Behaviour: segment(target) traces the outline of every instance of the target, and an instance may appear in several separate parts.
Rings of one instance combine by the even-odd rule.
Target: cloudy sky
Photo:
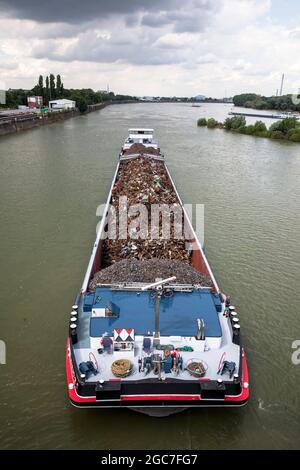
[[[96,90],[106,88],[107,82],[113,91],[126,94],[147,95],[170,95],[193,96],[200,93],[209,96],[228,96],[245,91],[252,91],[267,95],[274,94],[279,86],[282,72],[286,73],[285,92],[296,92],[300,86],[300,0],[78,0],[0,0],[0,82],[7,88],[31,88],[37,81],[38,74],[61,73],[65,87],[90,87]]]

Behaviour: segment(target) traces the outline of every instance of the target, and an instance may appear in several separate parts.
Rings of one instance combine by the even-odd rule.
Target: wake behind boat
[[[221,292],[210,267],[160,151],[158,144],[153,138],[153,129],[131,129],[122,149],[109,193],[104,213],[81,289],[72,308],[66,354],[66,367],[69,396],[72,403],[80,407],[126,407],[152,415],[163,416],[188,408],[206,406],[240,406],[246,403],[249,395],[247,363],[241,341],[240,324],[237,313],[229,298]],[[170,217],[169,238],[163,233],[162,221],[165,215]],[[159,205],[161,213],[154,223],[152,209]],[[178,237],[180,221],[185,227]]]

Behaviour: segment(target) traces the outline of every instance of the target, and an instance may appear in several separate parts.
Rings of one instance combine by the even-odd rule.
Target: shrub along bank
[[[233,116],[235,117],[228,118],[223,122],[219,122],[212,118],[209,119],[203,118],[198,119],[197,124],[200,127],[207,127],[211,129],[216,128],[222,128],[228,131],[236,132],[242,134],[281,140],[287,140],[293,142],[300,142],[300,122],[298,122],[296,118],[287,118],[274,122],[268,129],[265,123],[261,121],[257,121],[253,124],[247,125],[246,120],[244,116]]]

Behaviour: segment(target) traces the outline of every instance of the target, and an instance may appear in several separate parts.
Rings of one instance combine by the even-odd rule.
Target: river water
[[[196,128],[196,118],[207,115],[223,119],[231,107],[227,105],[208,104],[196,109],[188,104],[133,104],[110,106],[101,111],[37,129],[0,138],[0,191],[1,215],[0,232],[1,300],[0,337],[6,343],[7,365],[0,365],[0,448],[66,449],[149,449],[300,448],[300,366],[292,363],[292,343],[300,338],[300,145],[232,134],[218,129]],[[239,312],[250,371],[251,398],[247,406],[240,409],[199,409],[160,419],[147,417],[125,410],[80,410],[69,406],[65,381],[65,345],[70,308],[81,284],[95,236],[97,204],[105,202],[117,160],[117,155],[129,127],[137,126],[154,127],[170,169],[184,202],[205,204],[205,250],[222,290],[230,295]]]

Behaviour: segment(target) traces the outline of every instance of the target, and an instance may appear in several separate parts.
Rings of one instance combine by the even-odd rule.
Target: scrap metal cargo
[[[151,415],[163,416],[189,408],[205,406],[241,406],[247,402],[249,394],[247,362],[241,341],[240,324],[236,310],[229,297],[221,292],[183,205],[151,129],[136,128],[130,130],[121,152],[101,222],[81,289],[70,312],[69,332],[66,351],[66,368],[69,396],[72,403],[79,407],[125,407]],[[137,221],[142,210],[141,203],[147,210],[146,222],[152,224],[152,205],[178,206],[181,210],[181,218],[188,230],[183,238],[175,238],[175,217],[172,221],[169,237],[160,236],[162,226],[160,222],[154,224],[158,234],[156,238],[140,237],[143,226]],[[130,207],[136,207],[126,222],[126,228],[136,221],[135,237],[115,238],[106,237],[109,210],[117,214],[116,223],[117,229],[125,209],[119,203],[121,198],[128,200]]]

